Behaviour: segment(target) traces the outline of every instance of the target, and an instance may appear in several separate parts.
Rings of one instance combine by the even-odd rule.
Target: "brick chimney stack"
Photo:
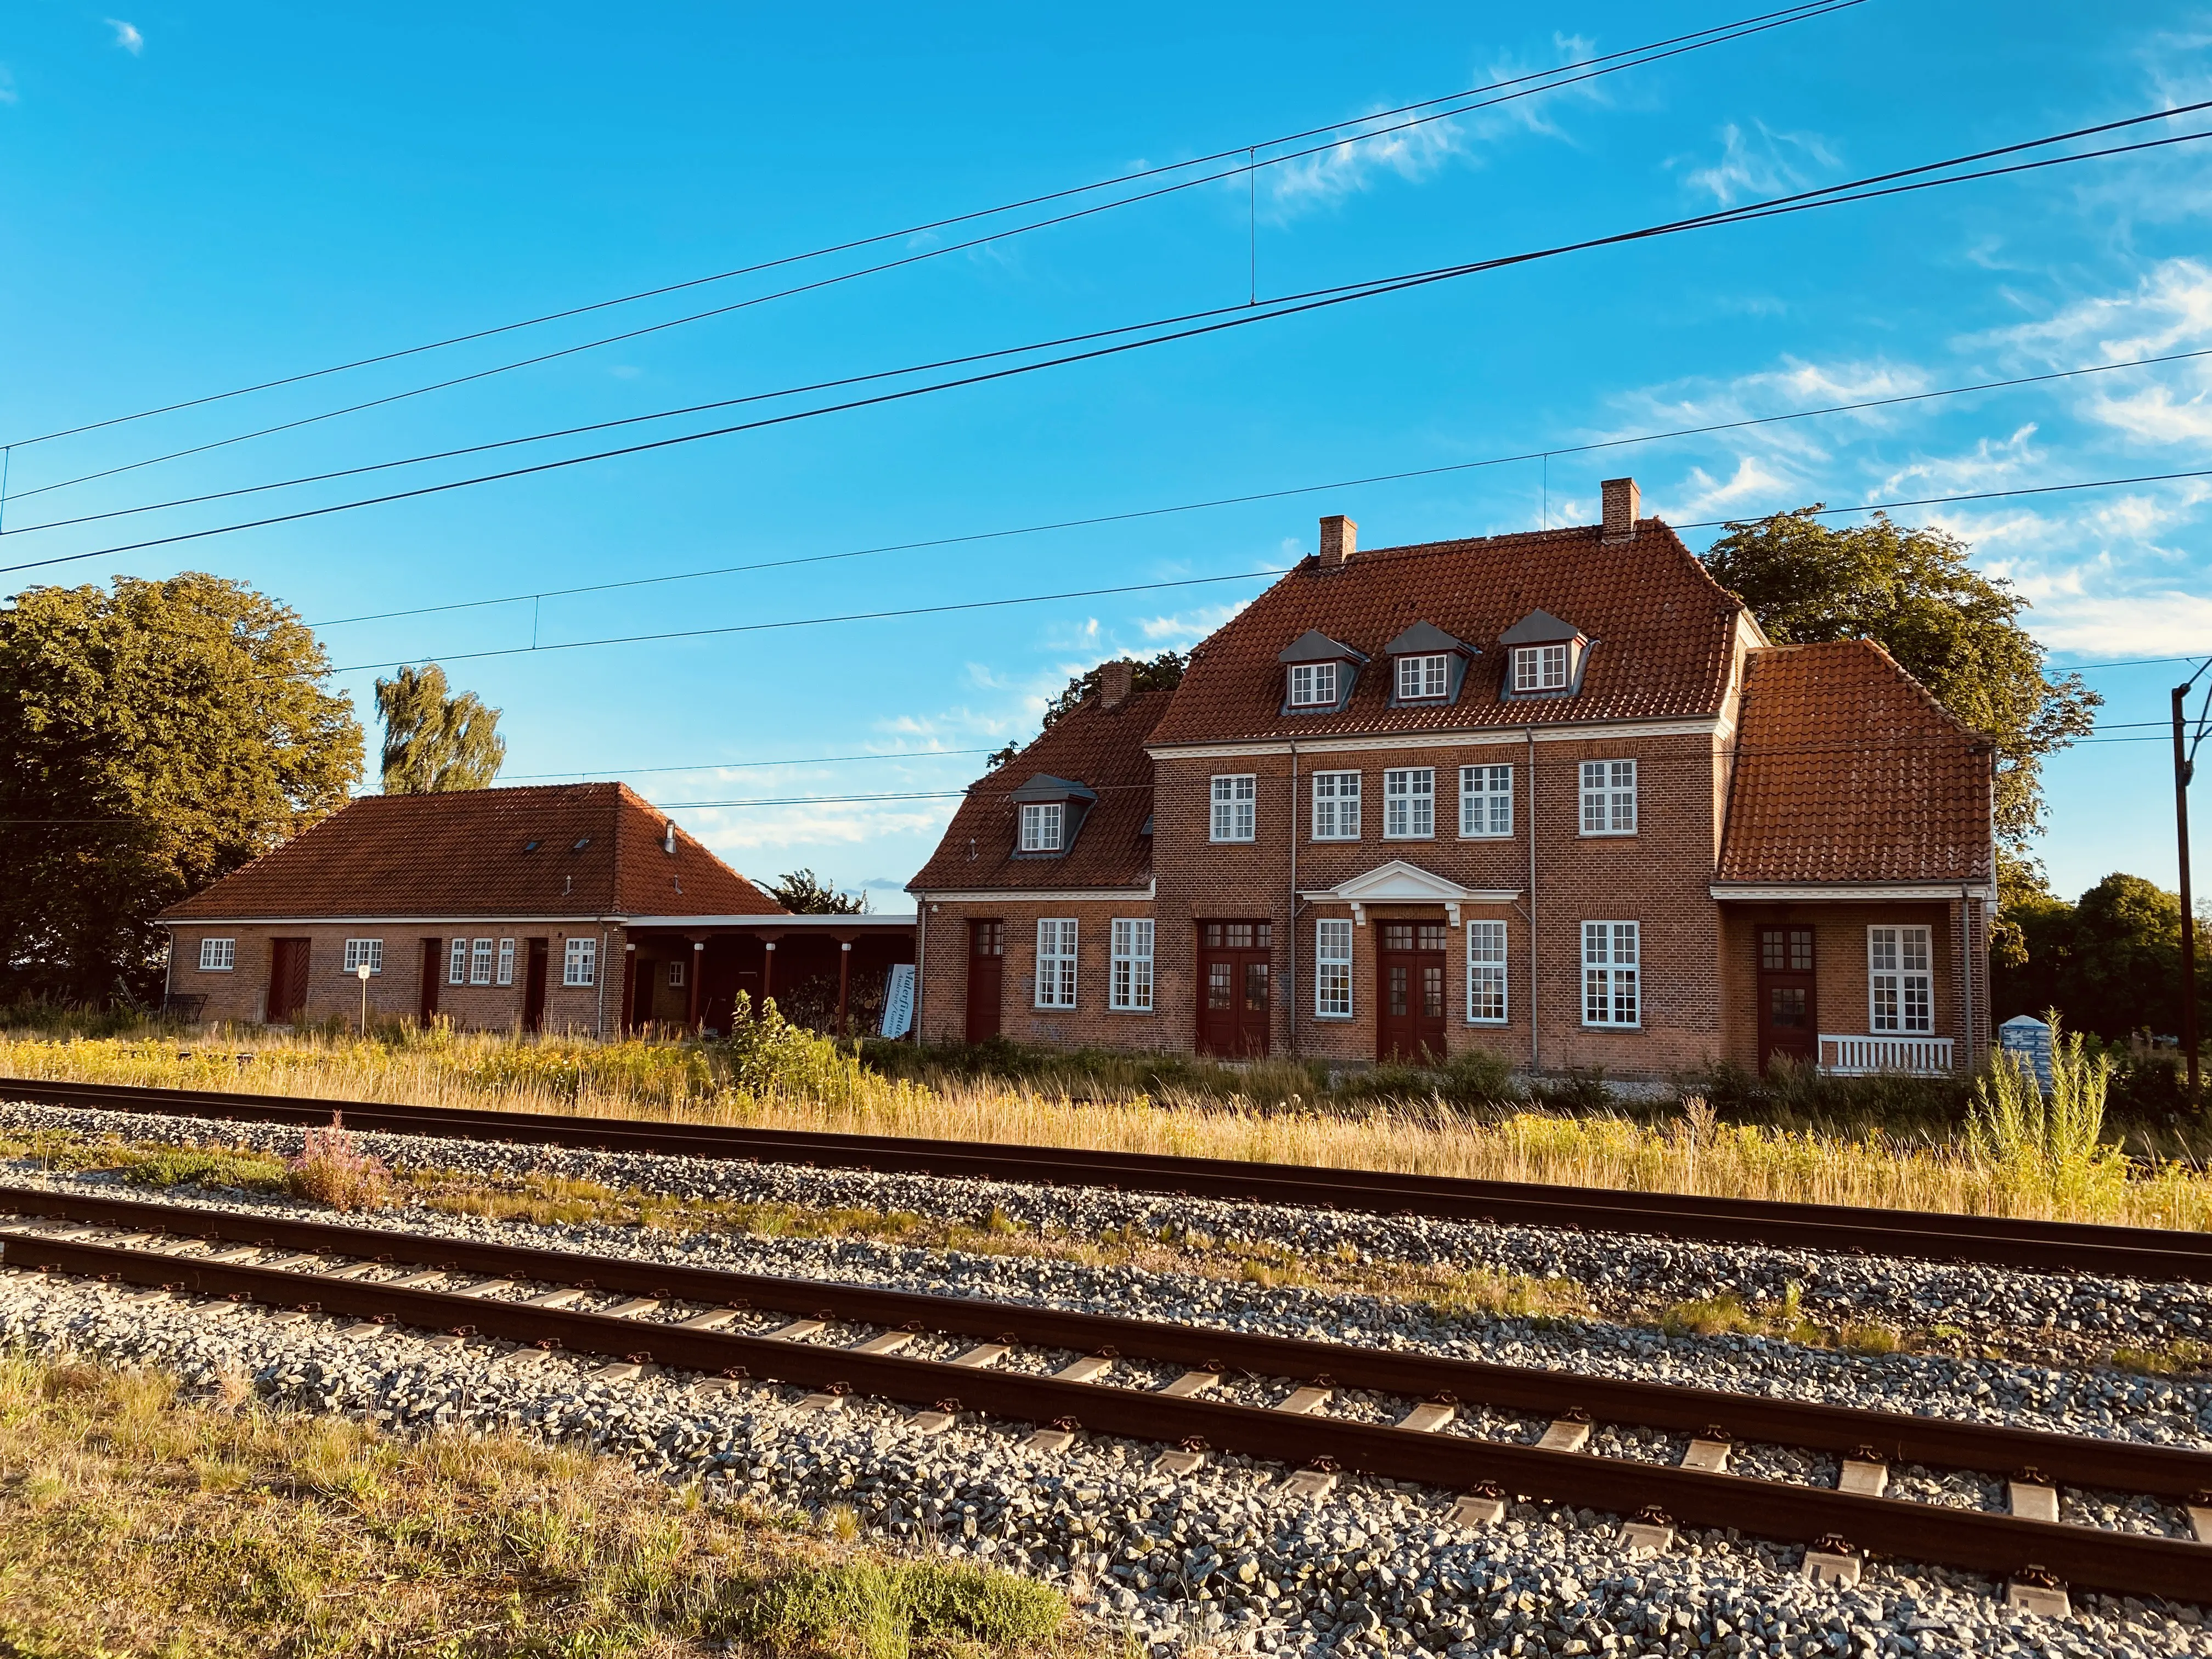
[[[1127,700],[1133,692],[1135,665],[1126,659],[1103,663],[1099,672],[1099,687],[1102,709],[1109,711],[1117,708]]]
[[[1602,519],[1602,540],[1608,543],[1625,541],[1632,537],[1638,520],[1641,517],[1640,490],[1632,477],[1606,480],[1601,483]]]
[[[1323,571],[1339,568],[1352,559],[1356,552],[1357,523],[1345,515],[1327,515],[1320,519],[1319,564]]]

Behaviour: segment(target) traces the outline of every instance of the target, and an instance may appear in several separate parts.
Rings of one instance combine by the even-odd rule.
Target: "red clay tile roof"
[[[1993,878],[1988,743],[1948,714],[1878,645],[1865,640],[1760,649],[1750,653],[1743,692],[1737,757],[1717,881],[1827,884],[1908,882],[1987,882]]]
[[[1665,524],[1648,518],[1623,542],[1606,544],[1597,526],[1358,552],[1342,568],[1325,572],[1307,558],[1200,647],[1152,739],[1155,746],[1221,741],[1711,715],[1720,712],[1728,686],[1739,602],[1719,586]],[[1508,653],[1497,647],[1499,635],[1540,608],[1562,617],[1594,640],[1581,689],[1574,696],[1507,700],[1500,695]],[[1480,648],[1455,704],[1391,708],[1388,642],[1421,620]],[[1285,672],[1277,653],[1310,629],[1369,654],[1347,707],[1335,714],[1283,715]]]
[[[776,914],[780,907],[679,829],[674,855],[661,851],[665,816],[619,782],[499,788],[416,796],[366,796],[204,891],[161,913],[166,921],[319,918]]]
[[[1054,725],[1011,762],[973,784],[936,852],[908,887],[912,891],[1144,887],[1152,875],[1152,839],[1142,832],[1152,812],[1152,765],[1144,744],[1176,693],[1157,690],[1135,693],[1114,711],[1104,710],[1095,694]],[[1038,773],[1079,782],[1098,794],[1064,857],[1015,857],[1018,815],[1009,796]]]

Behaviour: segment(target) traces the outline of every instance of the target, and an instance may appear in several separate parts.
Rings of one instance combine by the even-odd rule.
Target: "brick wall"
[[[925,904],[926,938],[921,1018],[923,1042],[962,1042],[966,1035],[971,921],[997,920],[1005,925],[1005,951],[1001,973],[1000,1030],[1012,1040],[1066,1047],[1094,1047],[1135,1050],[1188,1050],[1194,1034],[1188,1001],[1171,1017],[1159,995],[1159,946],[1156,942],[1154,1012],[1147,1014],[1109,1008],[1112,920],[1149,916],[1152,907],[1139,896],[1123,900],[1042,901],[1024,898],[1007,902]],[[1040,1009],[1034,1006],[1037,922],[1045,918],[1078,921],[1076,1008]]]
[[[1868,928],[1875,926],[1925,926],[1931,930],[1934,1030],[1929,1035],[1962,1042],[1965,980],[1961,977],[1960,902],[1955,902],[1736,903],[1722,905],[1721,954],[1729,1036],[1725,1058],[1753,1072],[1763,1070],[1765,1057],[1758,1053],[1758,932],[1761,927],[1811,927],[1814,933],[1814,1024],[1819,1034],[1862,1036],[1870,1033]],[[1988,1042],[1986,953],[1977,940],[1966,957],[1974,964],[1973,1017],[1978,1053]],[[1972,1064],[1962,1047],[1954,1051],[1957,1064]]]
[[[451,924],[179,925],[174,928],[169,992],[207,997],[199,1017],[207,1021],[262,1022],[265,1017],[275,940],[306,939],[309,949],[304,1022],[358,1018],[362,999],[361,982],[343,966],[348,939],[382,939],[383,966],[368,981],[368,1000],[371,1019],[413,1019],[422,1006],[423,939],[437,939],[437,1012],[464,1030],[519,1030],[523,1014],[530,937],[549,941],[544,1032],[594,1032],[599,1027],[601,988],[562,986],[565,940],[574,933],[601,940],[598,968],[603,977],[611,960],[619,974],[623,930],[576,924],[488,921],[470,923],[467,937],[491,939],[495,978],[500,939],[515,941],[512,984],[482,986],[447,982]],[[232,939],[235,966],[227,971],[201,969],[202,940],[208,938]],[[618,984],[608,988],[606,1012],[611,1031]]]

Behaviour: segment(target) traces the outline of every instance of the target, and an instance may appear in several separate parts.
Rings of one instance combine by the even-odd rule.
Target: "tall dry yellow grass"
[[[1166,1154],[1585,1187],[2212,1230],[2212,1179],[2183,1167],[2110,1160],[2098,1180],[2056,1188],[2017,1166],[1978,1156],[1966,1145],[1873,1135],[1847,1139],[1686,1116],[1659,1127],[1618,1118],[1522,1111],[1493,1118],[1468,1117],[1441,1103],[1410,1102],[1344,1112],[1263,1110],[1243,1101],[1083,1100],[1001,1082],[920,1084],[878,1077],[843,1054],[817,1060],[800,1085],[744,1090],[717,1085],[701,1051],[684,1044],[531,1042],[500,1036],[437,1034],[390,1044],[313,1035],[258,1034],[224,1038],[220,1046],[128,1039],[0,1039],[0,1074],[450,1107],[470,1107]]]

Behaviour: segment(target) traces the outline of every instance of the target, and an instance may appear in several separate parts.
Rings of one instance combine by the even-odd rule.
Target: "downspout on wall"
[[[1291,767],[1289,825],[1289,883],[1285,957],[1285,986],[1289,1053],[1294,1057],[1298,1054],[1297,1024],[1297,948],[1298,914],[1298,891],[1297,848],[1298,839],[1298,752],[1294,740],[1290,744]]]
[[[1529,974],[1528,1015],[1530,1024],[1530,1074],[1541,1075],[1539,1014],[1539,953],[1537,941],[1537,825],[1536,754],[1533,725],[1524,728],[1528,760],[1528,800],[1526,815],[1528,850],[1528,908]]]

